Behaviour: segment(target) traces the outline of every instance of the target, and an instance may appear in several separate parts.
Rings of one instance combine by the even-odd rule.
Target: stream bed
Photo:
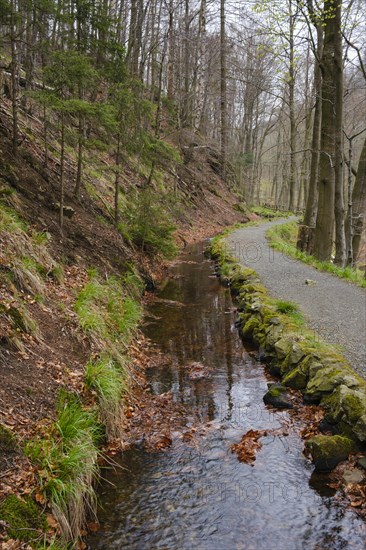
[[[157,549],[172,550],[334,550],[346,548],[357,550],[366,548],[366,530],[364,522],[341,504],[323,476],[313,474],[313,466],[302,454],[303,442],[293,429],[287,436],[269,434],[261,439],[262,446],[253,465],[240,463],[230,449],[249,430],[275,430],[288,422],[288,412],[268,410],[262,400],[268,386],[264,369],[250,349],[245,349],[235,326],[235,311],[229,290],[221,286],[215,275],[212,262],[203,257],[203,243],[187,248],[170,269],[169,276],[148,308],[144,332],[171,359],[168,364],[147,371],[153,393],[172,392],[175,400],[185,406],[187,411],[187,430],[195,430],[196,436],[188,441],[179,433],[172,434],[173,445],[161,453],[150,453],[136,449],[124,452],[117,461],[121,468],[106,470],[99,492],[100,506],[98,516],[102,529],[90,535],[87,542],[90,549],[149,550]],[[205,378],[192,380],[185,365],[200,361],[210,370]]]

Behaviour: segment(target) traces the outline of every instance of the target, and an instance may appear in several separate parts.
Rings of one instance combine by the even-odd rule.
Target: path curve
[[[230,251],[242,265],[250,267],[256,271],[272,296],[279,299],[290,300],[298,304],[309,326],[324,340],[341,346],[341,352],[349,361],[356,372],[366,379],[366,290],[328,273],[319,271],[297,260],[292,259],[280,252],[274,251],[268,244],[265,234],[270,227],[288,222],[288,219],[239,229],[231,233],[227,238]],[[312,280],[316,284],[306,285],[306,279]]]

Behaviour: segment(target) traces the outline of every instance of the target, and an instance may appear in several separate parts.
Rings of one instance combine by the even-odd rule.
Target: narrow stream
[[[152,391],[156,393],[173,392],[174,399],[188,407],[188,427],[195,426],[200,435],[185,443],[179,434],[174,434],[172,446],[163,452],[150,454],[141,450],[126,451],[118,461],[123,468],[108,472],[100,490],[100,530],[90,535],[88,543],[90,549],[169,550],[278,550],[364,549],[366,545],[365,524],[351,511],[344,509],[322,478],[312,474],[313,467],[302,455],[303,443],[294,432],[285,437],[268,435],[261,440],[263,445],[253,466],[241,463],[230,451],[230,445],[239,441],[246,430],[279,428],[288,418],[288,413],[267,410],[262,400],[267,384],[263,368],[244,348],[234,324],[235,314],[229,291],[221,286],[214,274],[212,262],[203,257],[201,245],[188,247],[171,269],[169,278],[158,294],[158,300],[152,303],[147,314],[145,333],[165,353],[171,355],[171,365],[149,370]],[[190,380],[185,365],[198,360],[212,370],[203,380]]]

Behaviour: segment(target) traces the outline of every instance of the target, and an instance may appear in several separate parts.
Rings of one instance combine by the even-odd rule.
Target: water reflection
[[[280,549],[286,550],[364,548],[365,530],[363,522],[352,513],[340,507],[331,492],[325,490],[324,479],[312,477],[312,468],[302,455],[302,442],[294,433],[287,437],[266,436],[254,466],[239,463],[229,448],[249,428],[262,429],[278,428],[287,417],[287,412],[276,413],[265,408],[262,398],[267,386],[262,367],[245,352],[234,325],[234,315],[230,295],[212,275],[212,265],[192,246],[171,271],[171,276],[159,294],[159,300],[150,306],[145,332],[172,360],[166,366],[150,370],[151,389],[156,393],[173,392],[174,398],[188,407],[191,424],[199,422],[203,434],[190,445],[177,436],[169,450],[160,454],[149,454],[139,450],[126,452],[120,462],[123,469],[107,473],[108,482],[101,486],[100,497],[103,506],[100,511],[101,531],[89,537],[90,548],[143,550],[148,549],[183,550]],[[202,380],[190,380],[185,365],[197,360],[212,369],[209,376]]]

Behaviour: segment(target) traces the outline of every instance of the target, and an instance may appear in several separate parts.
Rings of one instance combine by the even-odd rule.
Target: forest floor
[[[283,300],[291,300],[298,305],[308,324],[319,338],[337,346],[338,350],[346,357],[356,372],[366,379],[366,293],[364,289],[328,273],[322,272],[297,260],[292,259],[280,252],[274,251],[269,245],[266,239],[266,231],[274,225],[285,223],[282,219],[278,221],[239,229],[231,233],[227,239],[230,249],[241,264],[254,269],[260,277],[263,283],[274,297]]]

